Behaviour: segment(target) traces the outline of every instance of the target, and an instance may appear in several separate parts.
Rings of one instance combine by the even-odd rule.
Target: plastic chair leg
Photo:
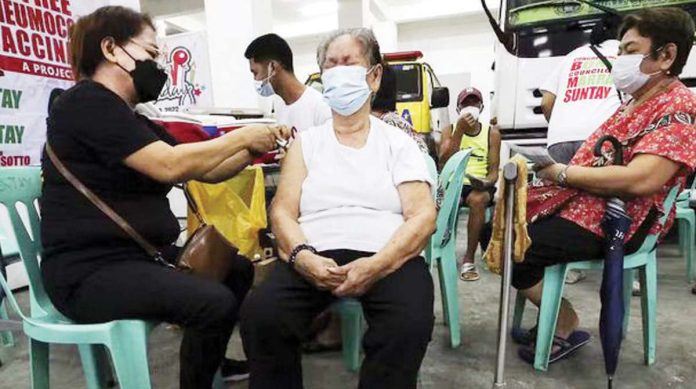
[[[687,224],[685,219],[682,219],[678,217],[676,219],[678,230],[678,243],[679,255],[684,255],[685,253],[685,246],[686,248],[685,241],[686,235],[684,229],[687,228]]]
[[[443,324],[448,327],[449,319],[447,306],[448,302],[448,294],[447,296],[445,277],[446,277],[444,268],[442,262],[441,258],[436,258],[436,264],[438,272],[438,276],[440,289],[442,306],[443,318]]]
[[[681,251],[685,253],[687,272],[687,282],[692,283],[696,277],[694,266],[694,252],[696,249],[695,245],[696,235],[696,217],[691,210],[684,219],[680,219],[679,234]]]
[[[49,344],[37,341],[33,339],[29,339],[29,344],[31,376],[32,389],[49,389]]]
[[[526,302],[526,298],[518,291],[517,291],[514,311],[512,325],[512,329],[521,329],[521,323],[523,318],[524,310]]]
[[[10,347],[14,346],[14,334],[10,331],[0,331],[0,342],[3,346]],[[0,319],[7,320],[9,319],[6,307],[6,303],[3,298],[2,304],[1,302],[0,307]]]
[[[216,372],[213,380],[212,389],[223,389],[225,388],[225,384],[222,378],[222,374],[219,368]]]
[[[567,265],[563,264],[546,268],[543,283],[543,287],[538,326],[534,366],[536,370],[546,371],[548,367],[548,363],[551,351],[562,298]]]
[[[145,331],[140,330],[136,331],[129,331],[125,329],[122,331],[116,331],[112,338],[112,342],[108,346],[112,356],[120,387],[124,389],[151,389],[150,373],[149,372],[147,354],[147,337]]]
[[[623,275],[623,297],[624,305],[623,332],[623,338],[625,339],[627,335],[630,319],[631,306],[632,296],[632,287],[635,273],[633,269],[625,269]]]
[[[79,344],[78,346],[86,382],[88,389],[100,389],[108,387],[113,383],[113,377],[109,363],[106,348],[102,345]]]
[[[358,372],[360,365],[360,356],[362,333],[362,309],[353,305],[351,302],[346,305],[342,305],[340,310],[341,316],[341,325],[343,348],[342,352],[343,354],[344,364],[347,369],[353,372]]]
[[[461,332],[459,320],[458,282],[458,281],[456,258],[452,249],[451,255],[445,250],[441,259],[441,276],[440,281],[444,286],[444,296],[446,296],[446,300],[443,299],[444,309],[448,321],[447,323],[449,328],[451,348],[456,348],[460,346],[461,342]]]
[[[657,291],[657,265],[654,251],[650,254],[654,256],[648,262],[645,267],[640,269],[639,273],[642,290],[641,296],[642,314],[643,329],[644,349],[644,361],[646,365],[651,365],[655,362],[656,346],[656,313]]]

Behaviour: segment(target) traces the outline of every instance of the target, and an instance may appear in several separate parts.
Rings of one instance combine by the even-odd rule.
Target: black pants
[[[360,374],[360,388],[378,389],[383,388],[406,389],[416,387],[419,368],[429,343],[434,323],[433,308],[433,282],[424,260],[420,257],[409,260],[398,270],[374,284],[369,291],[360,298],[369,328],[363,339],[365,355]],[[240,327],[245,351],[251,367],[250,389],[298,389],[303,387],[301,365],[300,344],[308,335],[311,320],[337,299],[329,291],[319,291],[286,263],[277,266],[266,281],[250,294],[242,309]],[[340,265],[371,254],[345,250],[332,250],[320,254],[335,260]]]
[[[545,267],[568,262],[596,259],[604,257],[604,240],[600,237],[574,223],[560,217],[554,216],[533,223],[528,225],[528,232],[532,243],[525,255],[525,260],[521,263],[514,263],[512,285],[517,289],[528,289],[535,285],[543,279]],[[652,210],[645,222],[638,229],[631,239],[626,244],[624,250],[625,254],[631,254],[637,251],[645,239],[657,214]]]
[[[235,262],[233,270],[224,284],[212,281],[165,267],[148,259],[144,260],[123,260],[105,266],[93,273],[73,289],[49,291],[56,307],[70,318],[81,323],[96,323],[122,319],[142,319],[179,324],[185,328],[180,351],[180,388],[185,389],[207,389],[211,387],[214,375],[224,356],[233,327],[237,321],[239,308],[253,281],[253,265],[243,258]]]

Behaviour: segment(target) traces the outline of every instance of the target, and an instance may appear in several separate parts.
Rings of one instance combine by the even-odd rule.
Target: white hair
[[[362,54],[369,65],[371,67],[382,62],[382,59],[378,42],[372,30],[367,28],[350,28],[348,29],[340,29],[333,32],[325,38],[318,47],[317,52],[317,62],[320,69],[322,69],[326,59],[326,53],[330,44],[335,40],[341,36],[348,35],[360,43],[363,49]]]

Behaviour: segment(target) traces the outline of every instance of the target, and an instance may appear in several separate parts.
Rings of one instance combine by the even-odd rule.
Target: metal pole
[[[515,183],[517,179],[518,173],[516,164],[509,162],[504,166],[503,175],[505,180],[506,196],[504,200],[506,205],[505,220],[504,246],[503,259],[500,302],[499,311],[499,326],[497,356],[497,360],[493,388],[500,388],[505,386],[504,376],[505,356],[507,337],[512,266],[513,226],[514,203],[515,191]]]

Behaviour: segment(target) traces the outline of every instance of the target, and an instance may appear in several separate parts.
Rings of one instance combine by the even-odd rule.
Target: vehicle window
[[[396,64],[398,65],[390,65],[394,71],[396,76],[397,92],[397,102],[405,102],[420,101],[422,98],[421,71],[421,64]]]

